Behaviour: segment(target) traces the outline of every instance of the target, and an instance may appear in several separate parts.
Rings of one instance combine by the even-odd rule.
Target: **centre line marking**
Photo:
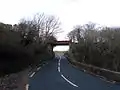
[[[70,84],[75,87],[79,87],[77,85],[73,83],[69,80],[62,74],[61,73],[60,66],[61,56],[59,56],[60,58],[58,62],[58,71],[61,75],[61,76],[64,80]]]

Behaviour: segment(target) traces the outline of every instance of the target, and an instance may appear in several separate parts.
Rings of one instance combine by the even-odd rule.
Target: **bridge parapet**
[[[58,41],[54,44],[57,45],[69,45],[70,43],[70,41]]]

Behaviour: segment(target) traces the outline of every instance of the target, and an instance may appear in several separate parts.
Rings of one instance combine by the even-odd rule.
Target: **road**
[[[40,69],[35,73],[32,76],[30,80],[29,86],[29,90],[120,90],[120,85],[116,85],[108,83],[104,81],[103,81],[97,77],[95,77],[86,73],[83,72],[75,68],[74,68],[69,64],[67,59],[63,56],[57,56],[54,60],[50,61],[49,64],[46,65]]]

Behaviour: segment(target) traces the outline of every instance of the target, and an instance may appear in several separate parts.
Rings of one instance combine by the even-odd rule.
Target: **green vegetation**
[[[69,39],[73,41],[72,42],[70,45],[70,49],[68,53],[72,58],[78,62],[80,62],[93,65],[96,66],[104,68],[111,70],[118,71],[120,71],[120,28],[104,27],[97,27],[96,24],[92,23],[88,23],[88,24],[77,26],[68,34]]]
[[[14,73],[18,72],[25,69],[29,67],[33,67],[45,60],[50,60],[54,57],[53,46],[51,46],[51,43],[54,43],[56,40],[55,36],[59,30],[59,21],[53,16],[49,16],[42,14],[36,14],[31,20],[23,19],[17,24],[13,25],[8,24],[0,23],[0,76],[3,76],[7,74]]]

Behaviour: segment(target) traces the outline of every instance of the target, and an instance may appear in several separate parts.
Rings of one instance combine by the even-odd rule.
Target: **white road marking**
[[[29,88],[29,84],[26,85],[26,90],[30,89]]]
[[[60,63],[61,58],[60,56],[59,63]]]
[[[60,67],[58,67],[58,72],[60,72]]]
[[[70,84],[75,87],[79,87],[77,85],[68,80],[65,76],[61,74],[62,75],[61,76],[64,80]],[[58,62],[58,72],[60,72],[61,73],[60,68],[60,66],[61,56],[59,56],[60,58]]]
[[[31,77],[33,77],[35,73],[34,71],[30,76]]]
[[[78,86],[73,83],[66,78],[64,77],[66,76],[61,75],[61,77],[62,77],[69,83],[73,86],[78,87]]]
[[[58,63],[58,67],[60,67],[60,63]]]
[[[86,70],[83,71],[86,72]]]
[[[29,77],[33,77],[36,72],[35,72],[32,73],[32,71],[31,72],[32,74],[30,74],[32,75],[28,74],[29,75],[31,76]],[[34,69],[37,70],[37,71],[41,69],[41,67],[36,68],[38,69]],[[49,63],[44,63],[43,66],[44,66]],[[40,64],[38,65],[40,66]]]
[[[38,66],[37,71],[41,69],[41,67],[39,67]]]

